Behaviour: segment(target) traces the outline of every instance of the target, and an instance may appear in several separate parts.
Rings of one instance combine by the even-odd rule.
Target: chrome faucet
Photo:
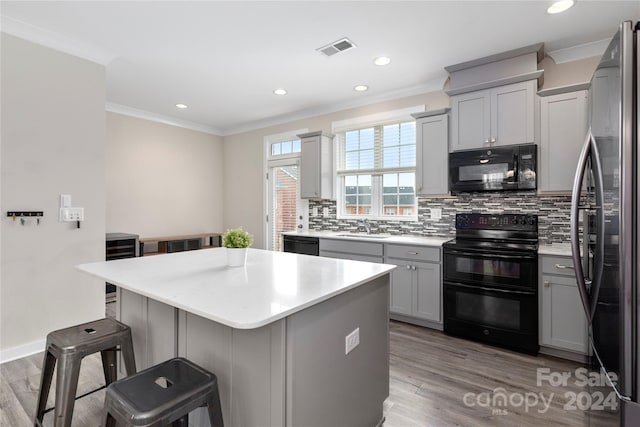
[[[364,228],[367,234],[371,234],[371,226],[367,219],[363,219],[365,220],[362,220],[361,224]]]

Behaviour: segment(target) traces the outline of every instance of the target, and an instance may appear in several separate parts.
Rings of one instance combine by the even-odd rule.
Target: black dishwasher
[[[294,253],[318,256],[319,254],[319,239],[315,237],[300,236],[288,235],[284,235],[284,252],[290,252]]]

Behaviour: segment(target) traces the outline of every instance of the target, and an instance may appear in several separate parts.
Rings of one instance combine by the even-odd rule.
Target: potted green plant
[[[223,245],[227,250],[227,262],[228,266],[245,266],[246,261],[247,248],[251,246],[253,242],[253,236],[249,233],[245,231],[241,228],[227,230],[227,231],[223,236]]]

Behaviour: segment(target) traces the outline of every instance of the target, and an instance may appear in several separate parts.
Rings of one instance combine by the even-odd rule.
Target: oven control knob
[[[487,336],[491,333],[490,332],[488,329],[484,329],[483,332],[484,335]]]

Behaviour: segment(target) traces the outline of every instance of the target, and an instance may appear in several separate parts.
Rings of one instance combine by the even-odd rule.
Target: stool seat
[[[54,370],[58,363],[56,385],[54,412],[54,427],[69,427],[71,423],[76,396],[78,380],[82,359],[91,354],[101,352],[106,386],[117,380],[116,353],[120,348],[128,376],[136,372],[131,332],[128,326],[112,318],[105,318],[55,331],[48,334],[44,357],[38,401],[34,426],[41,426],[52,381]]]
[[[173,423],[177,425],[188,425],[188,413],[199,407],[207,405],[211,427],[223,427],[223,422],[216,376],[188,360],[183,358],[174,358],[133,375],[112,383],[106,390],[103,418],[103,426],[110,427],[117,425],[136,426],[136,427],[163,426]]]

